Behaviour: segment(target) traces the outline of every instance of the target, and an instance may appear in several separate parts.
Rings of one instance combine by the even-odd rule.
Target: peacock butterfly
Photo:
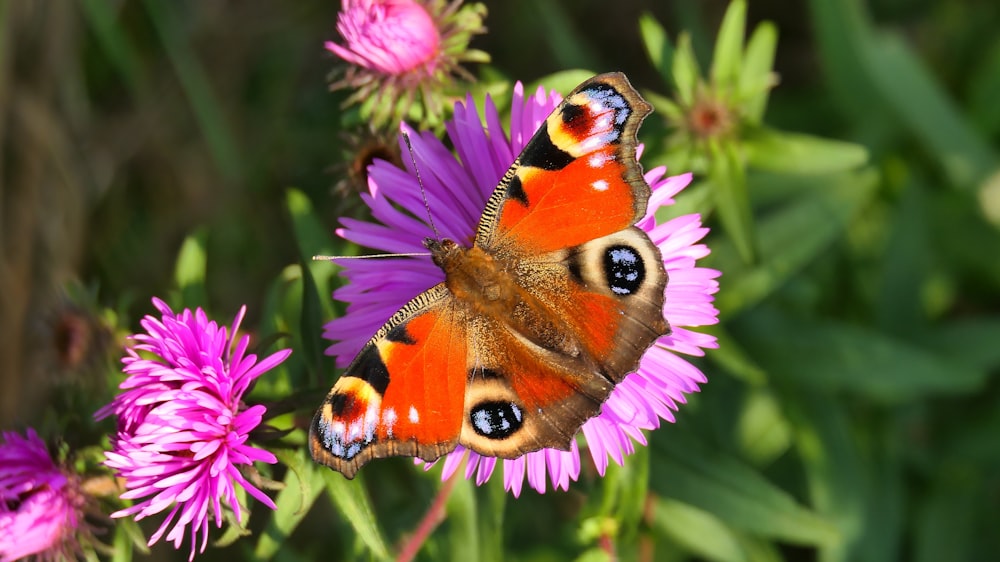
[[[484,207],[473,245],[467,248],[449,239],[423,241],[446,279],[413,298],[381,327],[347,368],[316,413],[309,428],[312,458],[352,478],[360,467],[373,458],[406,455],[432,461],[462,445],[485,456],[512,458],[544,448],[567,450],[583,422],[596,415],[616,384],[635,368],[650,344],[670,330],[662,314],[667,277],[658,248],[636,224],[645,214],[650,191],[636,159],[636,130],[651,108],[620,72],[595,76],[576,87],[549,116],[500,181]]]

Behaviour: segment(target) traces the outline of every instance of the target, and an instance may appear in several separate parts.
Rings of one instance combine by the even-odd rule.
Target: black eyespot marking
[[[552,141],[545,123],[541,127],[526,147],[520,157],[521,166],[535,167],[550,171],[560,170],[576,160],[573,156],[556,146]]]
[[[361,374],[360,378],[370,384],[379,395],[384,395],[389,383],[389,373],[387,368],[381,358],[376,347],[373,344],[365,347],[355,360],[353,364],[348,368],[348,372]],[[411,341],[402,343],[415,343]]]
[[[522,183],[519,177],[515,174],[511,179],[507,187],[507,198],[515,200],[525,207],[529,204],[527,196],[523,189]]]
[[[640,254],[633,247],[622,245],[617,245],[606,248],[603,263],[606,280],[611,291],[616,295],[625,296],[635,293],[642,285],[645,275],[645,268]]]
[[[480,435],[487,438],[499,440],[507,438],[519,430],[523,425],[523,415],[522,408],[515,403],[490,401],[480,403],[472,408],[470,412],[470,420],[475,431]]]
[[[394,327],[387,333],[385,337],[388,341],[410,345],[417,343],[408,332],[406,329],[406,324],[404,323]]]

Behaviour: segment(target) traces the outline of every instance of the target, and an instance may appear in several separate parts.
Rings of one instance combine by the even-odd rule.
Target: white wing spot
[[[588,165],[592,168],[599,168],[605,165],[609,161],[614,158],[606,154],[599,153],[595,153],[590,156],[587,161]]]
[[[602,179],[594,181],[591,185],[594,190],[602,192],[607,190],[609,187],[608,181]]]
[[[409,414],[408,418],[411,423],[416,424],[419,422],[419,414],[416,408],[411,405],[409,410]]]

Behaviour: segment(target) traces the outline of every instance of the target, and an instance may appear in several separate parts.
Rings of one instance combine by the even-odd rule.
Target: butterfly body
[[[310,439],[312,457],[350,477],[369,459],[403,454],[433,460],[462,445],[483,455],[510,458],[545,448],[567,449],[583,422],[597,414],[616,384],[636,368],[643,353],[656,339],[670,331],[661,314],[666,275],[658,249],[641,229],[631,226],[644,216],[649,191],[635,158],[635,131],[650,109],[621,74],[605,74],[589,80],[572,92],[543,124],[502,179],[487,202],[471,248],[449,240],[426,239],[425,245],[444,274],[444,281],[415,297],[386,322],[348,367],[314,417]]]

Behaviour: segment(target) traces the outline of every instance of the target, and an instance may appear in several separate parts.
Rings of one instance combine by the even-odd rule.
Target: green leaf
[[[843,538],[841,542],[824,545],[820,552],[821,562],[852,561],[853,550],[865,524],[865,505],[866,490],[862,478],[862,468],[856,446],[852,443],[846,413],[840,404],[817,392],[804,392],[792,390],[785,400],[796,434],[797,452],[804,466],[811,500],[818,510],[837,525]]]
[[[192,47],[190,38],[185,35],[192,26],[180,20],[181,5],[155,0],[145,0],[143,4],[179,80],[216,165],[224,178],[235,183],[239,182],[242,176],[241,160],[235,138],[226,122],[222,106],[214,94],[208,75]]]
[[[739,105],[743,117],[748,123],[759,124],[763,118],[771,88],[777,83],[777,78],[772,69],[777,46],[778,34],[776,26],[770,22],[762,22],[755,29],[748,41],[739,78]]]
[[[699,558],[720,562],[744,562],[748,560],[736,533],[711,513],[678,501],[664,498],[652,499],[652,525],[658,529],[666,536]]]
[[[954,102],[900,37],[888,34],[877,36],[866,53],[872,78],[882,94],[904,123],[925,145],[929,154],[936,158],[954,186],[969,189],[978,188],[983,180],[1000,166],[1000,161],[988,141],[973,130]]]
[[[838,2],[813,0],[811,4],[814,23],[817,29],[825,64],[831,77],[831,87],[860,122],[885,121],[885,114],[893,115],[925,145],[928,154],[935,158],[953,185],[966,188],[975,188],[1000,164],[996,154],[987,141],[974,131],[953,101],[902,39],[894,34],[876,32],[867,18],[861,0]]]
[[[827,546],[820,551],[819,561],[828,562],[863,560],[899,560],[898,537],[902,534],[905,509],[902,460],[904,432],[893,424],[877,424],[868,419],[852,424],[854,413],[827,393],[789,387],[783,401],[794,424],[798,446],[797,450],[804,467],[812,502],[822,514],[838,525],[845,540],[840,544]]]
[[[995,371],[1000,363],[1000,323],[1000,317],[994,316],[959,318],[935,326],[933,332],[922,335],[919,340],[922,346],[943,356],[949,357],[973,369],[985,371]]]
[[[137,525],[132,526],[120,524],[114,526],[113,547],[112,562],[130,562],[133,560],[134,546],[137,542],[146,548],[144,541],[136,541],[133,535],[137,532],[140,538],[142,538],[142,534]],[[148,547],[144,553],[148,554]],[[130,521],[130,518],[125,519]]]
[[[744,316],[732,325],[735,334],[773,377],[793,381],[798,385],[829,391],[851,391],[888,403],[895,403],[937,393],[966,393],[980,389],[989,372],[972,368],[959,361],[935,354],[922,347],[906,343],[865,327],[824,320],[788,317],[771,310],[758,309],[754,314]]]
[[[749,201],[745,171],[737,152],[736,145],[732,142],[712,138],[709,142],[709,149],[711,157],[709,178],[714,187],[716,208],[721,222],[744,263],[754,263],[757,255],[757,243],[753,216]]]
[[[860,208],[874,196],[879,176],[872,170],[867,169],[852,173],[818,177],[811,179],[816,187],[783,208],[758,221],[757,230],[760,252],[760,262],[753,266],[747,266],[729,240],[712,241],[713,252],[705,265],[724,271],[724,276],[716,304],[723,315],[732,315],[759,302],[784,284],[797,272],[814,259],[843,232]]]
[[[674,55],[674,49],[662,25],[649,12],[645,12],[640,15],[639,22],[639,28],[642,41],[650,60],[668,87],[674,87],[675,85],[671,68]]]
[[[557,72],[550,74],[530,83],[524,90],[526,95],[533,94],[539,86],[565,94],[567,94],[586,80],[594,76],[594,72],[589,70],[581,69],[572,69]]]
[[[504,551],[504,516],[508,493],[504,488],[502,478],[492,478],[476,488],[477,502],[476,500],[479,543],[479,557],[482,562],[501,562],[505,560]]]
[[[678,36],[677,47],[673,55],[672,74],[678,98],[684,107],[689,108],[694,104],[700,80],[700,72],[698,63],[692,48],[690,34],[683,32]]]
[[[742,140],[748,164],[753,167],[772,172],[792,174],[824,174],[848,171],[864,165],[869,159],[867,150],[861,145],[804,134],[780,131],[764,127],[747,129]]]
[[[742,63],[743,47],[746,24],[746,14],[747,8],[745,0],[732,0],[725,13],[717,36],[710,75],[714,86],[731,95],[736,93]]]
[[[389,550],[380,530],[378,522],[367,494],[361,481],[362,475],[357,476],[353,481],[345,479],[341,474],[323,467],[318,467],[329,497],[338,510],[346,519],[376,559],[385,560],[390,560]]]
[[[448,539],[447,543],[449,551],[448,559],[475,562],[479,562],[481,552],[477,514],[476,496],[473,483],[459,475],[453,475],[456,481],[447,501],[448,524]],[[442,486],[449,485],[442,482]]]
[[[993,44],[982,56],[981,63],[977,65],[969,79],[969,120],[984,134],[996,133],[1000,128],[1000,104],[995,103],[1000,97],[1000,38],[994,38]]]
[[[329,472],[326,468],[318,465],[308,458],[303,447],[295,451],[279,450],[274,452],[281,462],[288,467],[284,482],[284,486],[275,499],[276,508],[265,529],[258,540],[254,552],[255,559],[262,560],[272,559],[308,513],[317,498],[323,489],[323,480],[321,472]]]
[[[930,492],[916,507],[916,527],[912,535],[914,543],[912,549],[914,562],[935,562],[943,560],[978,560],[971,548],[975,541],[974,533],[977,526],[974,518],[977,511],[975,507],[977,500],[983,493],[980,482],[969,474],[963,474],[959,471],[950,470],[936,478],[935,486]]]
[[[286,192],[286,206],[290,216],[300,257],[305,262],[310,262],[313,256],[333,253],[333,243],[327,228],[316,216],[312,202],[304,192],[295,188],[288,188]]]
[[[207,237],[205,230],[200,230],[195,233],[186,237],[180,249],[175,266],[175,282],[180,291],[183,306],[192,308],[207,305],[207,295],[205,289],[205,282],[207,263],[206,241]]]
[[[931,246],[928,237],[926,199],[926,187],[915,181],[909,181],[903,188],[897,203],[890,211],[894,215],[887,226],[891,229],[883,253],[878,291],[874,306],[874,314],[878,327],[897,336],[907,336],[923,332],[928,326],[927,312],[921,300],[930,274],[931,262],[928,250]]]
[[[319,369],[322,363],[323,353],[323,346],[319,338],[322,333],[322,310],[319,293],[316,282],[307,264],[302,264],[301,270],[302,276],[302,294],[300,324],[302,342],[306,359],[307,368],[312,367],[309,371]]]
[[[715,336],[719,345],[718,349],[714,349],[709,355],[710,360],[724,369],[730,374],[752,386],[760,386],[767,383],[767,374],[746,351],[740,342],[733,337],[723,324],[707,327],[705,332]]]
[[[742,453],[759,467],[767,465],[788,451],[791,445],[791,427],[780,407],[779,401],[769,389],[761,388],[747,391],[744,405],[739,414],[736,439]]]
[[[657,494],[706,510],[733,527],[795,544],[814,545],[832,544],[839,540],[839,534],[831,524],[815,513],[798,504],[792,496],[767,480],[759,473],[735,457],[721,450],[706,448],[675,426],[668,426],[652,435],[652,456],[657,472],[649,485]]]

